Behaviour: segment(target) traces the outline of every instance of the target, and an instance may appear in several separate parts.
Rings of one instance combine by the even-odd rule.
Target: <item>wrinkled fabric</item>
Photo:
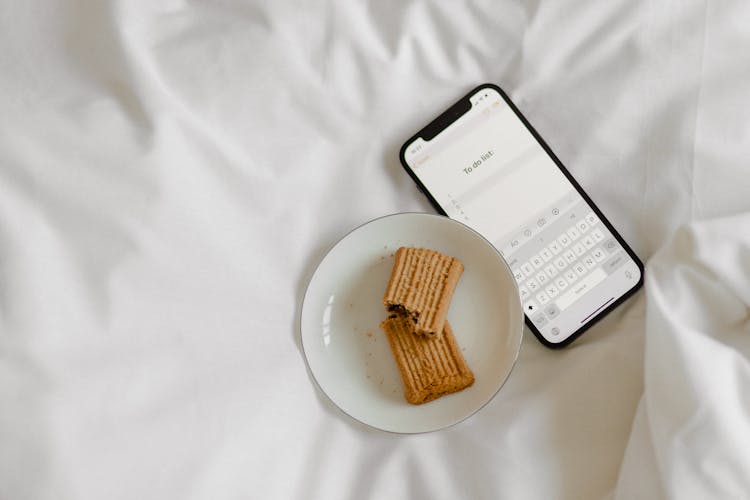
[[[746,429],[746,347],[741,304],[747,304],[747,241],[750,182],[748,173],[750,66],[741,62],[750,49],[750,4],[741,1],[405,2],[238,2],[33,0],[0,4],[0,499],[17,499],[474,498],[674,498],[747,497],[747,452],[729,437],[731,428]],[[326,250],[347,231],[371,218],[398,211],[434,211],[398,164],[398,149],[415,130],[475,85],[495,82],[505,89],[647,266],[648,285],[564,351],[547,351],[527,330],[518,363],[503,390],[477,415],[444,431],[414,436],[384,434],[351,421],[318,392],[307,370],[299,340],[299,311],[305,287]],[[706,277],[719,272],[735,279],[719,286]],[[718,219],[717,225],[685,226],[702,219]]]
[[[750,438],[750,245],[750,213],[697,223],[677,231],[672,240],[651,259],[647,287],[647,309],[645,363],[645,388],[625,456],[617,492],[617,498],[652,498],[656,492],[672,498],[744,498],[750,491],[750,455],[744,445]]]

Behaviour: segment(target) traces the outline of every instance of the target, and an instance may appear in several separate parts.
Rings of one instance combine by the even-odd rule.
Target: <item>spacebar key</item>
[[[581,281],[573,285],[571,289],[557,299],[556,304],[561,311],[565,309],[589,291],[596,285],[605,279],[608,275],[601,268],[597,268],[593,271]]]

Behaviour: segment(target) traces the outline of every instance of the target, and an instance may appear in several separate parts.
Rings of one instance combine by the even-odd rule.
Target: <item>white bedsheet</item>
[[[0,4],[0,500],[45,499],[424,498],[748,498],[748,343],[750,188],[747,160],[750,143],[750,65],[743,64],[750,49],[750,4],[741,1],[401,2],[234,2],[35,0]],[[297,317],[304,288],[325,250],[349,229],[375,216],[406,210],[433,211],[398,165],[397,149],[416,128],[476,84],[489,81],[503,86],[647,265],[648,286],[564,351],[548,351],[526,332],[520,360],[503,391],[477,415],[443,432],[404,437],[369,430],[336,410],[311,382],[300,348]]]
[[[634,424],[621,473],[617,497],[623,499],[668,496],[674,498],[745,498],[750,490],[750,455],[745,445],[750,439],[750,323],[748,315],[750,304],[750,213],[702,223],[678,230],[673,239],[651,259],[647,292],[648,298],[646,332],[645,389]]]

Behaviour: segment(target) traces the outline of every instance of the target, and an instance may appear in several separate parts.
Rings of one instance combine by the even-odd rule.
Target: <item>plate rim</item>
[[[410,431],[402,431],[382,428],[353,416],[336,403],[322,386],[310,364],[303,333],[303,318],[310,287],[324,261],[337,246],[355,232],[367,225],[384,219],[402,216],[421,216],[438,219],[450,223],[455,224],[479,237],[483,241],[493,250],[507,271],[511,284],[518,292],[518,285],[513,278],[512,271],[504,258],[493,244],[477,231],[464,223],[446,216],[424,212],[407,211],[390,213],[373,218],[357,225],[345,233],[326,249],[323,255],[319,260],[305,287],[298,318],[300,343],[306,367],[316,387],[337,410],[356,422],[369,428],[395,435],[414,435],[431,433],[450,428],[462,422],[475,415],[494,399],[510,378],[518,361],[523,344],[523,339],[525,319],[519,294],[514,295],[520,315],[518,347],[515,351],[508,374],[486,401],[475,409],[464,416],[448,424],[424,430]]]

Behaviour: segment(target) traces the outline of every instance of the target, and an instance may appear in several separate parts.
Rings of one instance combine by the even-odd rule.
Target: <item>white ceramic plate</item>
[[[446,217],[416,213],[402,213],[375,219],[351,231],[331,249],[319,265],[307,288],[301,312],[301,335],[304,352],[311,372],[322,391],[345,413],[370,426],[390,432],[411,433],[434,431],[459,422],[477,411],[493,398],[508,377],[518,356],[523,332],[523,316],[517,286],[506,263],[492,245],[475,231]],[[393,263],[393,254],[401,245],[431,248],[460,259],[466,267],[454,293],[448,316],[464,355],[475,376],[474,386],[422,405],[411,405],[404,400],[402,383],[386,337],[379,324],[387,316],[382,301]]]

